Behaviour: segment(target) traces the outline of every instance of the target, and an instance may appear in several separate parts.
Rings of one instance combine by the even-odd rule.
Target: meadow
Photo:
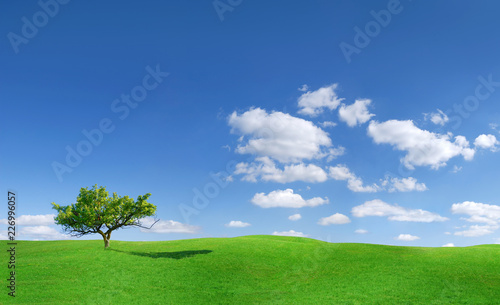
[[[7,281],[9,269],[7,269],[8,253],[3,249],[1,258],[4,262],[1,304],[379,304],[500,304],[500,245],[484,245],[468,247],[438,248],[391,246],[367,244],[329,243],[307,238],[260,235],[231,238],[208,238],[172,241],[140,242],[111,241],[111,248],[104,250],[102,240],[40,241],[18,241],[16,257],[16,298],[8,297]],[[8,249],[6,241],[2,241],[4,249]]]

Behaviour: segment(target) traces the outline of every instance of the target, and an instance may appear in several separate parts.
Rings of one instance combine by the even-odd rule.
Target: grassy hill
[[[1,250],[3,283],[0,304],[35,304],[406,304],[500,304],[500,245],[488,245],[460,248],[437,248],[403,247],[362,244],[333,244],[305,238],[269,236],[247,236],[235,238],[211,238],[158,242],[129,242],[111,241],[111,249],[103,250],[103,241],[18,241],[16,266],[17,294],[16,299],[7,296],[7,251]],[[7,241],[2,241],[5,250]]]

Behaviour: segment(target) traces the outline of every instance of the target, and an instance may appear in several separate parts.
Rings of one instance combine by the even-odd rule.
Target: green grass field
[[[157,242],[131,242],[111,241],[111,249],[103,250],[103,241],[18,241],[16,265],[16,298],[8,297],[7,252],[2,249],[3,275],[2,293],[0,300],[2,304],[253,304],[500,304],[500,245],[488,245],[460,248],[429,248],[388,246],[364,244],[334,244],[305,238],[270,236],[248,236],[235,238],[211,238]],[[2,245],[7,249],[6,240]]]

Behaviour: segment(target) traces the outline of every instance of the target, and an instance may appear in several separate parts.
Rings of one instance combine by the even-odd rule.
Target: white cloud
[[[448,243],[442,246],[443,247],[454,247],[456,246],[452,243]]]
[[[345,215],[338,213],[336,213],[328,217],[324,217],[319,220],[318,223],[319,224],[325,226],[333,224],[339,225],[342,224],[346,224],[351,222],[349,218]]]
[[[337,123],[330,121],[325,121],[321,123],[317,123],[324,128],[330,127],[334,127],[337,126]]]
[[[363,185],[363,181],[353,173],[345,165],[339,164],[334,167],[329,167],[329,176],[336,180],[347,180],[348,184],[348,188],[352,191],[357,192],[376,192],[380,189],[376,184],[365,186]]]
[[[367,108],[370,104],[372,100],[366,99],[357,100],[352,104],[347,106],[343,103],[339,109],[339,120],[346,122],[347,126],[353,127],[357,125],[360,125],[370,120],[374,115],[369,112]]]
[[[368,232],[367,230],[363,229],[358,229],[354,231],[356,234],[367,234]]]
[[[456,203],[452,205],[451,210],[453,214],[465,214],[476,218],[470,218],[475,221],[470,222],[483,222],[487,223],[488,221],[486,219],[497,222],[500,221],[500,206],[473,202],[474,201],[465,201],[461,203]]]
[[[485,149],[489,149],[494,152],[498,150],[497,146],[500,142],[498,141],[494,135],[490,134],[486,135],[487,134],[481,134],[475,139],[474,143],[475,147]]]
[[[333,146],[327,133],[309,121],[280,112],[275,111],[268,114],[265,109],[255,108],[238,115],[235,111],[229,117],[228,123],[231,128],[231,132],[242,135],[240,139],[242,143],[238,145],[235,151],[241,154],[251,154],[259,156],[266,156],[283,163],[298,162],[304,160],[319,159],[328,156],[328,152],[323,149]],[[247,141],[244,140],[248,137]]]
[[[288,219],[292,221],[296,221],[301,219],[302,218],[301,214],[294,214],[288,217]]]
[[[298,89],[298,90],[304,92],[308,90],[309,89],[308,85],[304,84],[299,88]]]
[[[301,232],[297,232],[293,230],[289,230],[289,231],[278,232],[278,231],[273,232],[272,235],[285,236],[305,237],[307,237],[310,235],[307,235]]]
[[[420,239],[420,237],[408,234],[400,234],[399,236],[395,237],[395,240],[406,241],[412,241]]]
[[[323,87],[315,91],[309,91],[301,95],[298,100],[299,113],[304,115],[315,116],[323,112],[324,108],[332,110],[336,109],[340,103],[343,99],[338,97],[335,91],[338,85],[337,84],[333,84],[329,86]]]
[[[476,237],[494,233],[495,230],[498,229],[498,226],[484,225],[471,225],[468,230],[459,231],[455,232],[454,235],[468,237]]]
[[[376,200],[367,201],[361,205],[352,208],[351,213],[356,217],[376,216],[383,217],[388,217],[388,220],[395,221],[420,222],[439,222],[449,220],[447,218],[431,212],[420,209],[410,209],[398,206],[399,205],[391,205],[379,199],[374,199]]]
[[[237,164],[234,174],[238,175],[241,174],[245,176],[241,179],[245,181],[256,182],[259,178],[263,181],[270,181],[282,183],[287,183],[297,181],[311,182],[314,183],[326,181],[328,177],[325,171],[321,168],[313,164],[307,164],[302,163],[287,165],[282,169],[277,168],[275,163],[267,157],[256,158],[257,162],[249,163],[244,162]]]
[[[419,191],[424,191],[428,189],[424,183],[418,183],[416,178],[411,177],[405,178],[399,178],[393,177],[395,178],[388,178],[381,184],[388,187],[388,191],[390,192],[394,192],[398,191],[400,192]]]
[[[55,229],[46,225],[40,225],[38,226],[27,226],[20,229],[19,237],[23,239],[46,240],[52,240],[69,239],[70,235],[62,234]]]
[[[327,162],[329,162],[338,157],[339,156],[344,155],[345,151],[345,149],[343,146],[339,146],[336,148],[331,148],[327,150],[326,154],[327,158]]]
[[[466,161],[474,158],[475,150],[469,147],[469,143],[464,136],[456,136],[454,142],[451,142],[451,133],[445,134],[439,134],[420,129],[414,125],[413,121],[409,120],[406,121],[392,120],[380,123],[375,121],[371,121],[368,128],[368,135],[372,137],[375,143],[380,144],[385,143],[390,144],[399,150],[408,152],[401,161],[409,169],[414,169],[414,166],[429,166],[434,169],[445,166],[447,161],[455,156],[462,155]]]
[[[201,228],[197,226],[186,224],[171,220],[160,220],[150,229],[140,228],[140,231],[146,233],[186,233],[191,234],[198,233]],[[149,227],[154,223],[154,219],[150,217],[147,217],[141,220],[141,225]]]
[[[231,221],[227,224],[224,225],[227,227],[236,227],[240,228],[247,227],[251,225],[250,223],[246,223],[241,221]]]
[[[439,125],[444,126],[449,120],[448,116],[445,113],[439,109],[437,109],[438,113],[434,112],[429,114],[424,114],[424,119],[426,120],[430,119],[431,122],[437,125]]]
[[[496,231],[500,226],[499,224],[500,220],[500,206],[473,202],[474,201],[465,201],[465,202],[453,204],[451,210],[453,214],[464,214],[470,216],[467,218],[462,218],[467,221],[474,223],[481,223],[485,225],[472,225],[466,230],[458,231],[453,234],[460,236],[475,237],[490,234]]]
[[[460,167],[456,165],[454,165],[452,170],[450,171],[453,173],[457,173],[463,169],[464,168],[460,166]]]
[[[16,225],[25,226],[42,226],[53,225],[55,224],[54,219],[57,216],[53,214],[48,214],[44,215],[23,215],[19,216],[16,220]],[[8,224],[7,219],[1,219],[0,222],[2,224]]]
[[[263,208],[281,207],[286,208],[292,208],[313,207],[329,203],[329,199],[325,197],[325,199],[319,197],[315,197],[311,199],[305,200],[298,194],[294,194],[293,189],[287,189],[285,190],[276,190],[271,192],[267,195],[264,193],[259,193],[255,194],[251,201],[254,204]]]

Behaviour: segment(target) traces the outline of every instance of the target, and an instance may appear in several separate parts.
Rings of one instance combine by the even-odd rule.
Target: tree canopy
[[[55,218],[56,224],[62,225],[65,231],[73,236],[80,237],[84,235],[98,233],[104,238],[105,248],[109,247],[109,242],[112,231],[124,227],[138,227],[150,229],[158,220],[148,227],[143,226],[140,222],[142,218],[155,215],[157,207],[146,200],[152,195],[150,193],[140,196],[135,200],[127,196],[120,197],[115,192],[111,198],[105,187],[97,187],[97,184],[90,189],[82,187],[75,203],[65,206],[61,206],[52,202],[53,209],[57,210],[58,214]]]

